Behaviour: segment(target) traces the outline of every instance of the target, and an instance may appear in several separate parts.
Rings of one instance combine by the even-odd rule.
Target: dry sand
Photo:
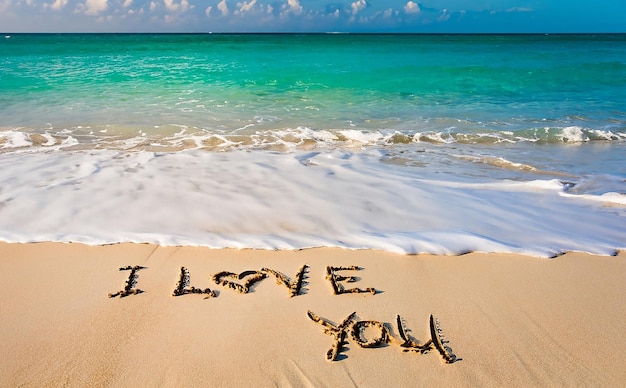
[[[626,382],[626,293],[626,253],[611,258],[572,253],[551,260],[517,255],[475,253],[459,256],[406,256],[369,250],[313,249],[298,251],[217,250],[189,247],[162,247],[146,244],[125,244],[102,246],[51,243],[21,244],[0,244],[0,386],[9,386],[302,386],[411,386],[433,384],[444,386],[623,386]],[[299,294],[291,298],[289,288],[277,284],[273,274],[251,285],[248,293],[241,294],[211,279],[222,270],[234,273],[269,268],[293,279],[304,264],[309,265]],[[403,351],[397,324],[398,314],[413,342],[423,344],[431,338],[429,319],[431,313],[439,321],[449,354],[457,357],[449,364],[435,347],[426,353]],[[376,288],[377,293],[334,294],[326,266],[360,266],[361,270],[335,270],[337,276],[357,276],[355,283],[335,279],[340,288]],[[187,288],[211,289],[217,296],[189,293],[173,297],[183,265],[190,275]],[[340,329],[324,333],[325,327],[309,318],[308,310],[338,327],[353,311],[357,314]],[[123,290],[132,271],[118,268],[141,266],[127,291],[142,290],[124,297],[108,295]],[[325,357],[341,333],[346,333],[346,343],[333,362]],[[376,340],[387,332],[392,340],[373,348],[364,348],[358,343]],[[351,336],[354,327],[364,329],[356,339]],[[236,282],[231,277],[221,276],[221,281]],[[236,283],[251,279],[252,273]]]

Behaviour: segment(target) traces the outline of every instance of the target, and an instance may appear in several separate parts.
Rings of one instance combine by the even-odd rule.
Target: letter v
[[[298,271],[295,276],[295,280],[292,280],[287,276],[277,271],[267,268],[262,268],[261,271],[266,272],[272,275],[276,278],[276,283],[284,286],[288,288],[290,293],[290,297],[293,297],[299,295],[302,288],[304,277],[308,267],[305,263]]]

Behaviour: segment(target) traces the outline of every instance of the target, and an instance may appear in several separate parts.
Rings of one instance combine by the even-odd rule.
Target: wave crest
[[[525,143],[548,144],[578,144],[595,141],[616,142],[626,142],[626,130],[612,130],[585,128],[577,126],[533,128],[517,131],[482,131],[478,132],[446,130],[440,131],[336,129],[314,129],[303,126],[292,128],[264,129],[260,130],[251,125],[234,130],[216,130],[172,124],[147,128],[136,128],[128,126],[81,126],[59,130],[49,129],[7,128],[0,131],[0,152],[9,152],[70,149],[100,149],[166,151],[177,151],[187,149],[201,149],[215,151],[228,151],[238,149],[289,151],[301,149],[330,148],[348,148],[368,146],[389,146],[419,143],[444,144],[498,144]]]

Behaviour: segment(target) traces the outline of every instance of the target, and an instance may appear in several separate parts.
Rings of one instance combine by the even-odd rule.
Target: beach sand
[[[53,243],[13,244],[0,243],[1,278],[0,283],[0,386],[8,386],[336,386],[411,386],[433,384],[444,386],[592,386],[622,386],[626,381],[626,360],[622,357],[626,344],[626,253],[611,258],[572,252],[553,259],[506,254],[473,253],[459,256],[402,255],[370,250],[357,251],[325,248],[296,251],[220,250],[194,247],[163,247],[147,244],[122,244],[102,246]],[[297,287],[296,274],[306,264],[300,292],[294,297],[266,268],[286,275]],[[190,279],[177,290],[210,289],[215,295],[190,293],[174,296],[184,266]],[[423,353],[416,347],[441,334],[448,341]],[[248,293],[238,293],[227,285],[263,277],[249,285]],[[338,289],[374,288],[377,292],[334,294],[333,279]],[[330,362],[326,354],[343,334],[346,342]],[[246,275],[241,279],[222,272],[218,285],[211,277],[224,271]],[[362,346],[386,336],[390,339],[370,349]],[[397,321],[409,333],[402,340]],[[440,331],[431,332],[430,315]],[[360,270],[336,269],[358,265]],[[335,267],[329,280],[326,269]],[[128,296],[113,295],[126,289]],[[129,276],[135,279],[126,287]]]

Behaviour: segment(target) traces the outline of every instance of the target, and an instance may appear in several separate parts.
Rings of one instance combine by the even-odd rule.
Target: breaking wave
[[[611,142],[626,142],[626,128],[612,130],[585,128],[577,126],[534,128],[516,131],[483,131],[477,132],[448,130],[439,131],[333,129],[313,129],[302,126],[294,128],[272,129],[256,129],[254,124],[233,130],[214,130],[173,124],[146,128],[108,125],[104,126],[80,126],[58,130],[53,128],[38,129],[20,128],[7,128],[0,130],[0,152],[39,151],[85,149],[143,150],[154,151],[178,151],[188,149],[201,149],[213,151],[226,151],[238,149],[285,151],[302,150],[321,148],[347,148],[369,146],[387,146],[423,143],[436,144],[499,144],[524,143],[547,144],[576,144],[596,141]]]

